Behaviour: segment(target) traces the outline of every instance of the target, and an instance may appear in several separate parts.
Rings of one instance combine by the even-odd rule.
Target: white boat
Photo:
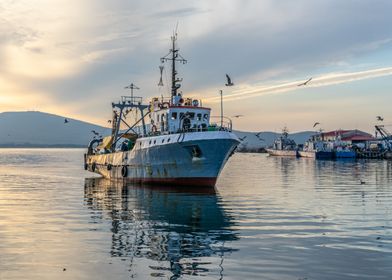
[[[291,156],[296,157],[298,156],[297,149],[298,151],[297,145],[294,140],[290,139],[288,136],[288,132],[287,127],[283,128],[281,136],[277,139],[275,140],[272,148],[268,148],[266,149],[267,153],[271,156]]]
[[[153,98],[149,104],[143,104],[142,98],[133,96],[133,89],[137,88],[131,83],[131,96],[123,96],[120,102],[112,104],[113,111],[112,128],[112,134],[102,139],[91,141],[85,159],[85,169],[102,175],[111,179],[123,179],[134,182],[193,186],[214,186],[219,175],[225,164],[240,142],[236,135],[232,133],[232,121],[220,115],[217,123],[214,123],[210,108],[202,106],[201,100],[190,98],[184,98],[178,91],[181,79],[177,79],[176,62],[187,62],[180,55],[175,44],[178,37],[172,36],[172,48],[167,56],[161,58],[162,62],[170,61],[172,69],[171,97],[167,98]],[[135,112],[139,117],[133,124],[129,124],[125,116],[130,112]]]

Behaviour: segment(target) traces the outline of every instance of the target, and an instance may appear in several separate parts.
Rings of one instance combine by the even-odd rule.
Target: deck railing
[[[230,131],[231,133],[232,129],[232,121],[230,118],[223,116],[210,116],[210,127],[214,127],[218,128],[216,130]]]

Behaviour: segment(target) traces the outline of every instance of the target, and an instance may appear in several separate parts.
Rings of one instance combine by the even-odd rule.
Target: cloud
[[[384,68],[374,69],[363,71],[344,73],[329,73],[314,77],[312,79],[307,85],[301,88],[309,87],[313,88],[322,87],[352,82],[367,79],[375,78],[385,76],[392,75],[392,67],[386,67]],[[225,97],[225,101],[233,101],[260,96],[281,93],[300,90],[298,85],[304,82],[304,80],[297,80],[275,85],[266,86],[264,85],[239,85],[240,89],[239,90],[235,90],[233,94],[227,95]],[[213,97],[204,100],[212,103],[221,101],[219,97]]]
[[[163,9],[160,0],[136,1],[128,0],[110,1],[100,0],[72,1],[62,0],[10,1],[4,0],[0,5],[0,74],[7,82],[19,84],[24,90],[44,96],[54,102],[50,108],[55,108],[56,101],[60,110],[68,110],[74,114],[86,114],[87,118],[94,118],[107,109],[108,102],[125,93],[121,89],[130,81],[141,87],[140,94],[147,98],[160,93],[157,87],[159,58],[170,48],[170,34],[179,20],[179,45],[181,53],[188,61],[188,65],[179,67],[179,77],[184,79],[182,89],[185,95],[189,93],[206,93],[207,98],[224,83],[224,73],[231,73],[236,84],[242,86],[230,98],[247,98],[274,93],[295,90],[298,77],[305,77],[310,73],[317,73],[310,86],[322,86],[381,74],[381,72],[324,79],[323,73],[344,73],[360,64],[368,64],[380,68],[387,63],[382,54],[391,50],[392,22],[389,12],[392,8],[392,1],[380,0],[375,3],[368,1],[322,1],[300,0],[296,1],[254,0],[191,0],[187,1],[167,0]],[[379,54],[378,60],[366,61],[365,56]],[[94,98],[94,105],[91,109],[77,104],[90,104]],[[277,79],[289,81],[276,84]],[[19,95],[22,91],[15,91],[13,95]]]
[[[199,13],[203,13],[204,11],[194,7],[185,7],[187,8],[171,9],[157,12],[152,14],[151,17],[161,17],[165,18],[168,17],[170,18],[181,17],[198,14]]]

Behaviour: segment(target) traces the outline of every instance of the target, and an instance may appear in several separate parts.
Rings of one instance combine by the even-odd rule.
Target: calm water
[[[0,148],[0,279],[262,279],[392,279],[392,162],[380,161],[339,162],[267,157],[263,154],[236,154],[229,161],[215,189],[207,190],[128,186],[98,178],[82,169],[82,150],[50,149],[17,150]]]

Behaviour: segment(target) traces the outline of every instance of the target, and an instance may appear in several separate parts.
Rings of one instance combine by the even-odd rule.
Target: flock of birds
[[[233,86],[234,84],[232,81],[231,77],[227,74],[226,75],[226,79],[227,81],[225,85],[228,86]],[[309,82],[311,82],[313,78],[314,77],[310,77],[310,78],[303,82],[297,85],[298,86],[307,86]],[[263,132],[257,132],[259,133],[255,133],[255,135],[258,139],[260,141],[265,141],[265,139],[261,138],[261,133]],[[94,134],[94,138],[98,136],[98,137],[102,137],[97,131],[93,130],[90,131]],[[239,114],[231,116],[234,118],[237,118],[244,117],[244,115],[240,114]],[[378,116],[376,117],[377,121],[382,121],[385,119],[381,116]],[[244,137],[239,137],[239,140],[242,142],[248,137],[246,136],[242,136]],[[319,122],[315,122],[313,125],[313,129],[314,128],[322,123]],[[64,124],[70,123],[69,122],[69,121],[66,117],[64,120]],[[113,121],[109,120],[106,122],[110,123]]]

